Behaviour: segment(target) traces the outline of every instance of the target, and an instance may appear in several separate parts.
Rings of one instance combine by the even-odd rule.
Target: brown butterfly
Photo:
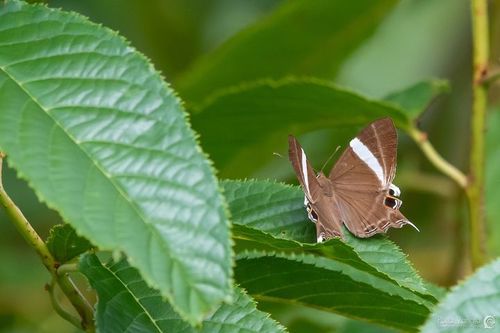
[[[333,237],[343,238],[342,229],[342,223],[357,237],[367,238],[379,233],[384,233],[391,227],[400,228],[407,224],[419,229],[398,210],[402,204],[400,198],[400,189],[392,183],[396,170],[397,144],[397,133],[391,118],[384,118],[375,121],[362,130],[355,138],[350,141],[349,146],[343,153],[327,177],[321,172],[316,174],[308,162],[304,151],[295,137],[289,135],[289,157],[305,195],[304,203],[310,220],[316,224],[317,236],[317,241],[321,242]]]

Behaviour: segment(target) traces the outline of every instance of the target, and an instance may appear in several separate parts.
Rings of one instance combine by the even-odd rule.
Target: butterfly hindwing
[[[340,215],[335,204],[330,181],[321,173],[317,175],[307,160],[304,150],[298,142],[293,136],[289,136],[289,158],[305,194],[305,199],[304,203],[310,220],[316,224],[318,242],[334,237],[342,237]]]

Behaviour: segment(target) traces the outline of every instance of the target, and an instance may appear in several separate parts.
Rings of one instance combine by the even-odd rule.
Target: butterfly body
[[[396,165],[397,134],[391,119],[385,118],[374,122],[361,131],[358,136],[351,140],[349,146],[343,153],[328,176],[320,172],[316,174],[308,162],[304,151],[298,142],[293,136],[289,136],[289,156],[305,195],[304,203],[310,220],[316,224],[318,243],[333,237],[343,238],[342,229],[343,223],[349,231],[358,237],[367,238],[379,233],[384,233],[391,227],[400,228],[404,225],[409,224],[416,228],[399,210],[403,202],[399,198],[401,191],[396,185],[392,184],[395,175]]]

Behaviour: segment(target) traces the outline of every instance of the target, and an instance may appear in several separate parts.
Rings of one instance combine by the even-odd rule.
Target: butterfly
[[[385,233],[390,227],[399,228],[407,224],[412,226],[419,231],[417,227],[406,218],[399,210],[402,204],[400,197],[401,191],[393,182],[396,171],[397,145],[397,133],[391,118],[384,118],[375,121],[363,129],[349,144],[336,163],[327,177],[322,171],[316,173],[308,162],[305,152],[294,136],[289,135],[289,158],[305,195],[304,203],[310,220],[316,224],[317,242],[321,242],[336,237],[343,238],[342,225],[346,226],[351,233],[358,237],[367,238],[379,233]]]

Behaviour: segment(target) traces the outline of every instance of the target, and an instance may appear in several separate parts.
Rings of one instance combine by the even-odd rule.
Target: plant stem
[[[57,270],[58,274],[58,275],[62,275],[72,273],[74,273],[78,271],[78,265],[75,263],[66,263],[64,264],[59,266]]]
[[[472,83],[473,97],[471,119],[471,143],[469,184],[466,191],[469,204],[470,216],[470,250],[472,265],[474,269],[482,265],[486,259],[486,254],[484,246],[484,225],[485,221],[484,202],[484,178],[485,156],[485,129],[487,98],[487,88],[484,80],[487,75],[489,52],[488,9],[487,0],[471,0],[472,29],[473,49],[473,79]]]
[[[95,332],[93,309],[91,305],[86,298],[82,295],[80,291],[76,286],[71,279],[68,274],[64,274],[60,275],[56,274],[56,280],[59,286],[71,303],[82,319],[81,326],[86,332]]]
[[[46,285],[46,288],[49,293],[51,302],[54,309],[60,316],[77,327],[81,327],[79,318],[76,317],[64,310],[58,300],[55,294],[55,283],[54,279],[51,283]]]
[[[44,242],[28,221],[21,211],[12,200],[6,192],[3,186],[2,175],[2,166],[5,155],[0,151],[0,203],[5,209],[7,215],[14,224],[16,228],[27,242],[36,252],[40,257],[43,263],[68,299],[80,315],[82,320],[79,326],[88,332],[94,332],[93,311],[92,307],[72,282],[67,274],[58,275],[57,270],[58,264],[46,246]]]
[[[0,153],[0,203],[5,209],[8,216],[14,223],[17,229],[32,248],[34,248],[37,253],[40,257],[43,263],[48,270],[55,273],[55,268],[57,264],[43,241],[19,209],[4,190],[2,178],[2,169],[4,154]]]
[[[444,159],[435,149],[429,141],[426,133],[422,132],[415,127],[411,127],[408,129],[408,133],[416,143],[430,162],[440,171],[455,181],[460,187],[465,189],[467,186],[467,177],[461,171],[451,164]]]

